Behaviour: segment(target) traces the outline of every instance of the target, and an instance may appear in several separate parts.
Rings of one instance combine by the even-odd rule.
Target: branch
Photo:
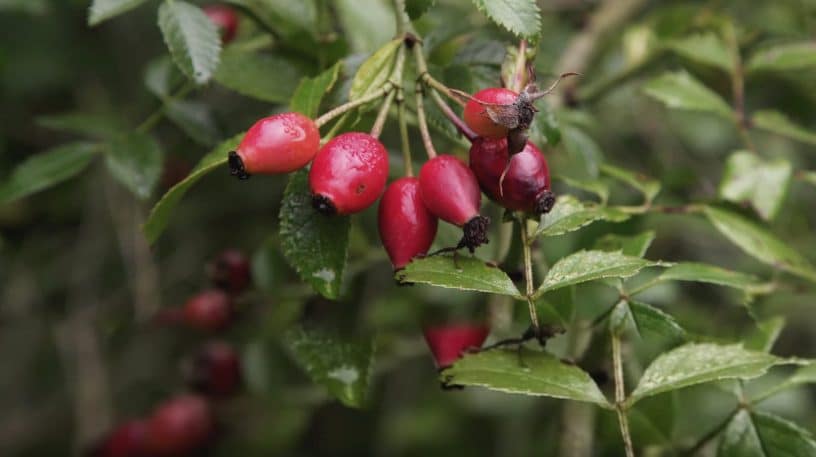
[[[564,51],[555,67],[555,72],[559,74],[569,72],[584,73],[597,53],[598,44],[612,31],[625,22],[646,4],[648,0],[605,0],[590,17],[584,30],[573,38]],[[564,92],[564,98],[555,98],[552,102],[553,108],[558,108],[564,101],[572,98],[576,89],[577,80],[566,81]]]

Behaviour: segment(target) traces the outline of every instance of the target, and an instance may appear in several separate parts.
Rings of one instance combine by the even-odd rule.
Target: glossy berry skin
[[[309,173],[309,182],[313,195],[313,206],[323,214],[331,215],[335,214],[346,215],[360,212],[372,205],[383,193],[388,175],[388,153],[384,146],[375,138],[365,133],[357,132],[350,132],[339,135],[328,142],[321,148],[315,157]]]
[[[203,347],[193,358],[189,381],[193,388],[205,394],[213,396],[227,396],[235,393],[241,384],[241,368],[238,355],[230,344],[219,342],[212,342]]]
[[[166,457],[189,455],[203,447],[207,442],[214,430],[214,418],[209,405],[201,396],[185,394],[173,398],[158,406],[151,416],[148,422],[148,442],[151,455]]]
[[[425,339],[434,357],[437,368],[442,369],[447,368],[460,358],[464,351],[471,349],[479,349],[489,334],[489,328],[483,324],[462,323],[425,327],[423,331]]]
[[[426,162],[420,171],[419,179],[420,183],[420,194],[423,202],[431,213],[443,220],[463,228],[463,238],[455,248],[467,247],[472,253],[477,246],[488,242],[487,231],[490,222],[488,218],[478,215],[481,201],[481,194],[477,180],[473,172],[459,159],[450,155],[440,155]]]
[[[506,139],[496,139],[478,138],[473,143],[470,150],[470,166],[477,178],[482,189],[489,197],[509,210],[538,214],[549,212],[554,202],[554,197],[550,191],[551,183],[549,170],[545,157],[537,147],[528,141],[523,150],[511,157],[509,154]]]
[[[209,5],[202,8],[204,12],[220,31],[221,35],[222,43],[226,44],[232,41],[235,37],[238,25],[238,17],[233,9],[225,5]]]
[[[219,254],[207,267],[208,276],[214,285],[231,293],[236,294],[242,292],[249,286],[251,279],[250,261],[241,251],[234,249],[227,249]]]
[[[98,448],[91,454],[95,457],[148,457],[147,428],[147,422],[143,420],[132,420],[121,424],[111,431]]]
[[[385,191],[379,205],[378,220],[380,237],[395,270],[401,269],[416,256],[426,254],[436,235],[438,220],[425,206],[420,195],[419,179],[414,177],[405,177],[392,182]]]
[[[244,180],[253,174],[276,174],[292,172],[303,167],[310,162],[319,149],[320,135],[318,128],[312,120],[298,113],[288,112],[262,118],[249,129],[236,150],[229,154],[230,173]]]
[[[473,218],[478,216],[481,202],[481,194],[476,176],[466,164],[456,157],[451,155],[440,155],[427,161],[420,170],[419,181],[422,200],[430,212],[445,221],[461,227]]]
[[[222,329],[228,325],[232,316],[232,302],[230,298],[224,291],[217,289],[211,289],[202,292],[190,298],[185,304],[183,309],[184,315],[184,321],[190,326],[199,330],[206,331],[214,331]]]
[[[476,101],[471,99],[466,104],[463,117],[466,124],[481,137],[492,138],[501,138],[506,136],[508,132],[507,127],[496,123],[488,116],[484,106]],[[473,98],[489,104],[506,105],[514,104],[518,96],[516,92],[503,88],[488,88],[480,91],[473,95]]]

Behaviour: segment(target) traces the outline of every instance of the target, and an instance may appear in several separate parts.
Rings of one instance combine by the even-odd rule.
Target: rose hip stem
[[[456,115],[454,111],[450,107],[441,97],[435,89],[431,89],[431,94],[436,104],[445,115],[454,125],[460,133],[472,143],[478,136],[460,117]]]

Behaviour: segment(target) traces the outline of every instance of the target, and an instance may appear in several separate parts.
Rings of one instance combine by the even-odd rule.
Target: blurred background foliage
[[[422,340],[420,322],[445,316],[492,316],[494,329],[490,341],[521,333],[526,326],[526,310],[517,305],[516,319],[508,319],[508,304],[486,295],[421,286],[395,287],[376,232],[375,207],[353,219],[348,270],[338,302],[317,297],[286,264],[277,241],[278,213],[286,179],[260,176],[239,184],[223,169],[205,176],[177,208],[166,231],[154,246],[148,246],[140,229],[152,202],[213,146],[242,131],[259,117],[284,110],[298,82],[344,59],[342,79],[324,106],[342,103],[356,66],[395,34],[391,3],[378,0],[317,0],[305,15],[296,2],[282,2],[264,19],[243,11],[237,41],[224,50],[214,81],[179,98],[174,95],[185,79],[170,62],[156,22],[156,1],[90,28],[87,0],[0,0],[0,167],[4,176],[33,153],[87,138],[105,140],[145,125],[160,146],[163,175],[144,201],[135,197],[106,171],[102,160],[92,161],[84,173],[49,190],[0,206],[0,454],[36,456],[80,453],[117,421],[147,413],[160,400],[185,388],[179,366],[207,336],[150,322],[157,309],[179,305],[206,284],[204,265],[222,249],[234,246],[252,255],[254,290],[241,297],[238,321],[219,337],[240,347],[246,387],[241,395],[216,405],[222,432],[212,455],[557,455],[569,406],[558,400],[502,394],[474,388],[451,392],[440,390],[433,364]],[[620,1],[621,17],[599,24],[597,12],[615,1],[541,0],[541,31],[534,63],[540,80],[549,81],[568,57],[563,54],[575,40],[589,35],[595,45],[578,80],[540,104],[560,126],[561,143],[544,149],[555,175],[586,177],[604,161],[656,178],[664,187],[656,202],[667,205],[715,201],[728,156],[745,147],[733,123],[714,114],[668,110],[643,90],[664,72],[684,70],[730,101],[731,82],[718,57],[698,57],[705,44],[691,43],[689,52],[675,41],[706,30],[717,21],[730,20],[745,56],[787,42],[813,41],[816,36],[816,3],[812,0]],[[758,330],[753,319],[784,318],[773,352],[785,356],[816,357],[815,289],[805,280],[773,272],[728,242],[699,215],[649,214],[617,224],[603,222],[541,242],[542,261],[550,263],[609,234],[633,235],[652,229],[657,235],[646,256],[651,259],[702,261],[784,283],[746,308],[742,292],[704,284],[666,281],[639,297],[670,312],[689,332],[723,342],[747,340]],[[438,0],[414,25],[424,40],[432,75],[468,93],[499,83],[502,62],[517,38],[493,24],[465,0]],[[347,408],[310,381],[283,340],[295,323],[307,320],[359,334],[377,332],[376,352],[364,409]],[[732,412],[735,401],[722,385],[705,385],[645,400],[632,415],[634,440],[649,456],[692,444]],[[816,259],[816,190],[801,170],[816,170],[815,141],[800,141],[751,129],[752,144],[765,160],[785,159],[794,171],[778,212],[762,224],[809,259]],[[773,108],[812,132],[816,129],[816,66],[812,63],[780,71],[758,71],[745,80],[746,113]],[[769,399],[762,407],[816,432],[813,389],[801,386]],[[587,322],[604,312],[616,294],[595,284],[547,299],[572,303]],[[627,346],[627,372],[634,380],[652,358],[675,343],[665,338],[646,335]],[[596,413],[595,455],[622,455],[614,413]],[[463,155],[467,150],[438,113],[430,112],[438,150]],[[581,365],[589,372],[608,372],[607,347],[599,340]],[[392,150],[392,177],[401,175],[396,123],[388,122],[382,141]],[[615,185],[611,198],[617,204],[639,204],[638,195]],[[783,380],[783,368],[747,385],[757,391]],[[494,242],[478,252],[483,259],[500,258],[501,237],[494,233]],[[455,244],[457,231],[442,224],[437,246]],[[357,119],[354,130],[368,130],[374,119],[370,111]],[[553,352],[564,354],[568,335],[552,340]],[[747,217],[761,219],[749,205],[732,206]],[[585,194],[557,180],[557,193]],[[412,133],[416,161],[422,146],[417,134]],[[491,203],[487,212],[500,221],[500,210]]]

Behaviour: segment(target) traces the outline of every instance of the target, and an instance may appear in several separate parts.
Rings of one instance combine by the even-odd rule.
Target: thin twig
[[[447,105],[436,90],[432,89],[430,92],[433,99],[436,104],[443,113],[454,125],[460,133],[472,143],[478,136],[452,109],[449,105]]]
[[[400,88],[397,93],[397,100],[396,98],[397,108],[398,122],[401,140],[401,146],[403,158],[404,172],[405,176],[413,176],[413,167],[412,156],[405,113],[405,102],[402,89]]]
[[[432,159],[436,157],[437,153],[435,149],[429,132],[425,113],[423,88],[421,83],[417,82],[416,87],[416,98],[417,120],[424,147],[429,158]]]
[[[316,126],[319,128],[338,116],[344,114],[349,111],[360,106],[373,101],[389,93],[394,87],[390,82],[386,82],[383,86],[365,96],[336,107],[320,116],[315,121]]]
[[[621,350],[621,341],[619,336],[613,330],[611,338],[614,372],[615,394],[615,406],[621,433],[625,448],[626,457],[635,457],[629,426],[625,403],[626,399]]]
[[[519,218],[520,229],[524,262],[525,267],[524,272],[525,276],[526,290],[525,296],[528,306],[531,322],[535,330],[536,336],[540,336],[540,326],[533,297],[534,293],[534,281],[532,263],[531,249],[527,224],[525,218]]]
[[[376,119],[374,123],[370,132],[370,135],[375,138],[379,138],[381,134],[390,109],[391,104],[395,96],[395,91],[390,91],[387,96],[385,100],[381,106]]]
[[[527,49],[527,41],[523,39],[519,42],[518,53],[516,60],[513,78],[508,87],[511,90],[517,93],[521,91],[524,85],[524,80],[526,76],[526,71],[527,61],[526,57]]]

